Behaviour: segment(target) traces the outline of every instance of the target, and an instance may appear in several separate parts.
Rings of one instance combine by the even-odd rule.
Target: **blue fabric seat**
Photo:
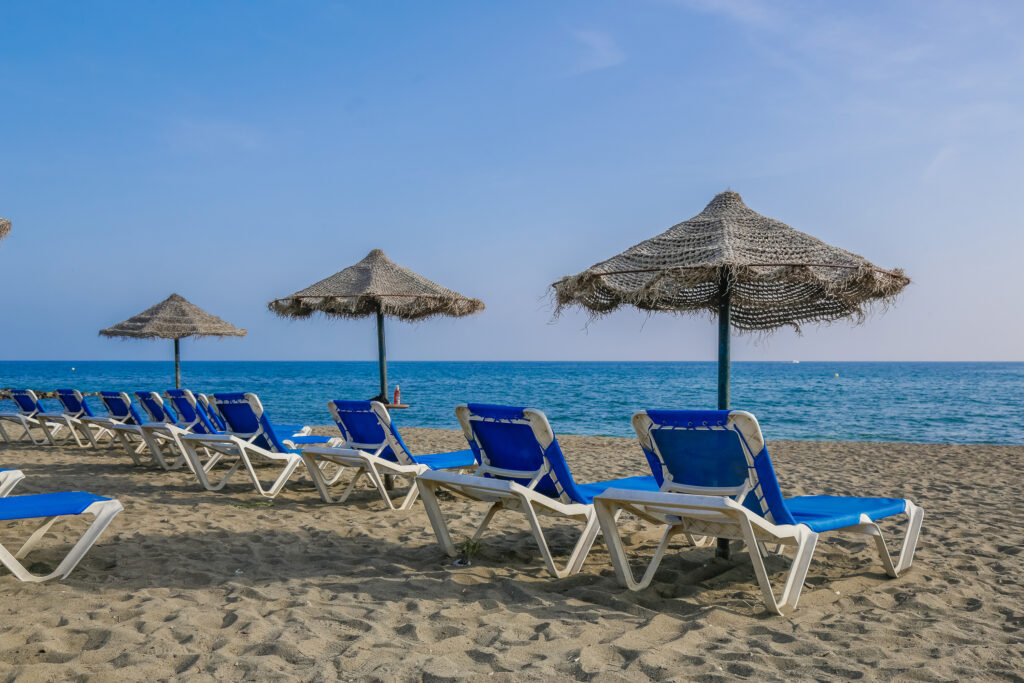
[[[12,496],[0,499],[0,520],[17,520],[81,514],[91,505],[96,502],[107,501],[112,499],[80,491],[63,492]]]
[[[815,495],[786,498],[784,503],[797,524],[805,524],[816,532],[830,531],[852,526],[859,523],[861,515],[865,515],[873,521],[905,512],[906,504],[905,499],[848,497]]]
[[[465,449],[465,450],[442,453],[418,455],[412,457],[417,464],[422,464],[433,470],[453,469],[471,467],[477,464],[475,456],[471,449]]]

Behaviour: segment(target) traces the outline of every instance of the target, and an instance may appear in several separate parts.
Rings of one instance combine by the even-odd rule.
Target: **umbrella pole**
[[[180,340],[176,338],[174,341],[174,351],[175,373],[175,388],[180,390],[181,386],[180,363]]]
[[[384,323],[384,319],[382,311],[378,309],[376,316],[377,324],[378,351],[379,357],[380,393],[383,403],[388,404],[389,402],[387,394],[388,388],[386,349]]]
[[[380,394],[385,405],[390,403],[387,395],[388,389],[388,385],[386,361],[386,349],[384,325],[384,317],[382,312],[379,308],[376,314],[379,358],[380,388]],[[385,490],[389,491],[393,490],[394,484],[394,477],[390,475],[384,475],[384,480]]]
[[[731,296],[729,285],[728,273],[723,269],[720,275],[719,286],[720,290],[718,318],[718,410],[727,410],[730,406],[730,352]],[[725,559],[729,559],[730,555],[729,539],[718,538],[715,556]]]

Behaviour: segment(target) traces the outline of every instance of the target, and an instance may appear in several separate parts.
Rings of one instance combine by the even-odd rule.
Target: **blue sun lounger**
[[[177,439],[171,434],[170,427],[179,425],[179,417],[158,392],[152,391],[137,391],[135,396],[150,418],[141,425],[141,434],[153,463],[165,470],[177,470],[186,464],[186,456],[178,448]]]
[[[923,509],[905,499],[817,496],[783,497],[756,417],[744,411],[647,411],[635,414],[632,423],[661,490],[655,493],[610,489],[595,498],[594,502],[619,583],[638,591],[650,584],[672,537],[682,533],[694,546],[713,538],[740,539],[746,544],[764,600],[770,611],[780,614],[795,610],[819,534],[842,529],[872,536],[886,572],[894,578],[911,565],[923,518]],[[616,523],[616,515],[621,508],[651,523],[667,526],[663,536],[641,580],[634,577]],[[768,553],[766,544],[775,545],[778,552],[785,546],[795,547],[795,555],[780,599],[775,596],[762,557]],[[898,561],[894,564],[876,520],[906,514],[908,523]]]
[[[6,412],[0,414],[0,435],[6,443],[14,441],[9,436],[4,428],[4,423],[14,423],[23,429],[17,440],[30,440],[35,446],[39,443],[31,432],[31,428],[40,426],[36,415],[44,411],[36,395],[32,390],[15,389],[10,391],[12,399],[18,407],[18,411],[14,413]]]
[[[0,545],[0,560],[20,581],[39,582],[58,577],[65,578],[76,566],[123,507],[117,500],[78,491],[4,497],[0,499],[0,521],[8,521],[42,519],[42,523],[15,554]],[[36,547],[56,521],[84,514],[93,516],[94,520],[79,540],[51,573],[44,575],[33,574],[19,561]]]
[[[21,470],[13,469],[0,469],[0,497],[6,497],[11,491],[25,476]]]
[[[302,462],[299,448],[308,445],[332,443],[330,437],[308,436],[308,427],[297,430],[292,426],[275,426],[270,423],[258,397],[251,393],[218,393],[213,396],[213,402],[226,424],[227,433],[203,434],[194,433],[181,435],[179,439],[193,465],[194,472],[205,489],[213,491],[222,489],[238,469],[244,467],[258,493],[271,499],[278,494],[294,471]],[[194,464],[200,462],[198,448],[205,448],[217,457],[217,462],[233,461],[231,467],[217,483],[211,482],[202,466],[196,468]],[[283,465],[281,473],[266,486],[258,477],[253,461]]]
[[[657,491],[658,485],[654,477],[642,476],[585,484],[575,482],[546,416],[540,411],[526,408],[476,404],[457,407],[456,415],[470,446],[482,465],[471,475],[429,470],[417,476],[417,482],[430,522],[440,544],[451,557],[457,554],[436,495],[438,491],[445,491],[473,500],[489,503],[489,508],[472,538],[478,539],[496,513],[502,509],[524,512],[549,572],[559,578],[578,573],[599,531],[592,499],[610,487],[648,493]],[[538,519],[538,514],[555,515],[585,523],[584,528],[564,568],[560,569],[555,564]]]
[[[102,416],[85,417],[81,420],[86,423],[99,426],[111,432],[116,440],[120,443],[136,465],[140,465],[141,461],[138,456],[147,448],[142,435],[141,426],[144,422],[135,408],[128,394],[124,392],[102,391],[99,396],[108,415]]]
[[[69,389],[58,389],[56,393],[63,409],[61,413],[40,412],[36,417],[47,441],[51,445],[56,445],[56,441],[63,433],[63,440],[73,439],[79,447],[91,446],[95,448],[104,436],[114,438],[109,429],[88,420],[95,417],[80,391]]]
[[[334,400],[328,402],[328,408],[342,435],[342,442],[330,447],[314,447],[302,449],[302,457],[306,468],[324,502],[344,502],[364,475],[377,491],[389,509],[405,510],[411,507],[418,496],[418,489],[414,480],[402,501],[396,506],[385,483],[384,476],[413,477],[427,470],[444,469],[461,469],[477,465],[476,457],[471,449],[452,452],[416,456],[409,451],[395,427],[385,406],[378,401],[352,401]],[[354,471],[350,482],[339,498],[332,499],[329,487],[340,480],[346,468]],[[337,465],[337,470],[331,478],[324,475],[327,463]]]

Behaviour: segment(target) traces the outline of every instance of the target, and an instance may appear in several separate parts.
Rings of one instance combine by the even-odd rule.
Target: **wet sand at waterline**
[[[925,507],[926,517],[914,566],[900,579],[887,579],[870,543],[854,535],[827,535],[820,541],[799,608],[788,618],[766,613],[745,551],[728,561],[715,560],[711,549],[684,549],[667,557],[651,588],[635,593],[618,587],[603,542],[599,539],[579,576],[551,580],[520,515],[498,514],[471,567],[455,568],[437,546],[421,504],[407,512],[389,512],[370,490],[358,492],[344,505],[323,505],[308,480],[299,476],[271,503],[239,481],[218,494],[201,490],[188,473],[133,467],[121,451],[0,444],[0,463],[26,472],[15,494],[78,489],[119,498],[126,508],[66,581],[25,585],[0,569],[3,621],[0,637],[0,672],[6,680],[120,680],[188,678],[192,680],[722,680],[748,677],[763,680],[886,680],[1023,679],[1024,662],[1024,446],[966,446],[871,443],[775,442],[768,444],[787,495],[816,493],[908,497]],[[633,439],[569,436],[560,438],[578,481],[646,474],[643,455]],[[466,447],[458,432],[407,428],[403,434],[416,453]],[[75,539],[80,525],[65,525],[28,563],[52,564]],[[457,532],[466,533],[483,512],[479,504],[445,501]],[[634,521],[627,524],[629,546],[649,556],[659,536]],[[549,541],[563,557],[575,541],[575,527],[557,522]],[[16,532],[26,533],[26,524],[3,522],[0,536],[11,549]],[[774,557],[769,565],[781,586],[785,563]]]

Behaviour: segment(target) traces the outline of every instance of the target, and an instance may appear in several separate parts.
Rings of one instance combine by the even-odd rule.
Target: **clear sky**
[[[371,359],[376,354],[372,322],[285,321],[266,311],[266,301],[298,290],[382,248],[396,261],[488,305],[476,318],[390,325],[389,352],[393,359],[715,359],[715,326],[706,318],[619,313],[586,326],[583,313],[552,321],[546,286],[696,214],[719,190],[736,189],[751,208],[888,267],[903,267],[914,281],[895,307],[856,328],[845,323],[734,341],[735,359],[918,360],[1024,360],[1024,225],[1024,2],[756,2],[749,0],[522,2],[58,2],[9,0],[0,7],[0,215],[13,220],[13,232],[0,246],[4,290],[0,359],[165,359],[170,343],[108,340],[95,333],[175,293],[250,331],[247,338],[185,342],[185,359]]]

